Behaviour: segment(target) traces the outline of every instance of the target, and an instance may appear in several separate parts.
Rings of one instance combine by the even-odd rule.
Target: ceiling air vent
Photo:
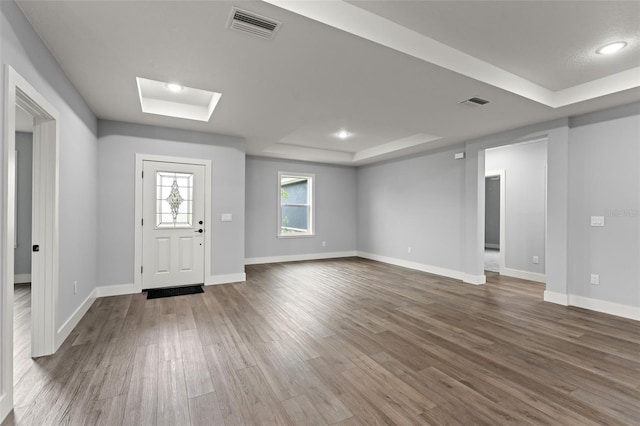
[[[474,106],[483,106],[489,103],[490,101],[477,97],[473,97],[468,99],[461,102],[460,103],[465,105]]]
[[[267,39],[271,39],[275,33],[280,28],[281,23],[272,19],[244,10],[234,7],[231,12],[228,26],[233,29],[261,37]]]

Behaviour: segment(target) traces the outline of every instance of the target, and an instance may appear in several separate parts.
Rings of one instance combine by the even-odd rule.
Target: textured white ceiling
[[[348,164],[362,164],[435,148],[503,130],[636,101],[640,98],[640,88],[625,89],[591,99],[593,92],[579,87],[573,91],[587,100],[554,109],[520,94],[518,80],[544,90],[557,90],[637,66],[637,58],[612,57],[605,67],[567,59],[613,38],[611,28],[635,29],[635,37],[640,31],[638,21],[627,17],[636,11],[637,3],[618,4],[616,14],[607,15],[607,24],[596,25],[601,8],[588,6],[574,17],[566,15],[572,6],[550,2],[475,2],[461,2],[452,7],[438,2],[356,2],[357,7],[330,0],[325,2],[285,2],[294,5],[317,3],[324,11],[336,5],[347,5],[357,13],[372,11],[384,15],[389,23],[405,25],[419,36],[451,44],[443,50],[463,52],[482,65],[477,69],[451,70],[359,36],[265,2],[253,1],[112,2],[108,1],[19,1],[20,7],[97,116],[101,118],[240,136],[246,138],[248,154]],[[210,121],[206,123],[143,114],[137,97],[135,77],[176,82],[224,94]],[[279,20],[283,25],[272,41],[229,30],[226,24],[233,5]],[[491,100],[491,104],[477,109],[458,104],[473,95]],[[568,39],[566,43],[554,44],[548,61],[537,60],[540,51],[550,48],[551,34]],[[497,70],[491,84],[470,76],[485,66]],[[441,138],[425,138],[425,144],[406,145],[406,138],[422,134]],[[330,21],[344,21],[345,28],[358,27],[359,20],[332,15]],[[575,32],[580,30],[593,46],[578,48]],[[332,135],[343,128],[355,134],[343,142]],[[494,29],[485,32],[459,28],[474,23]],[[495,76],[517,74],[514,81],[495,81]],[[532,36],[533,21],[539,21],[539,36]],[[556,18],[558,14],[575,20],[569,23]],[[567,66],[582,67],[580,72],[563,69]],[[520,40],[499,43],[503,37]],[[360,152],[377,153],[373,156],[356,155]],[[634,41],[628,49],[638,49]]]
[[[361,8],[379,15],[424,35],[552,90],[560,90],[640,66],[640,1],[403,1],[359,1],[348,1]],[[595,53],[595,49],[607,43],[624,39],[630,45],[616,57],[606,57]]]

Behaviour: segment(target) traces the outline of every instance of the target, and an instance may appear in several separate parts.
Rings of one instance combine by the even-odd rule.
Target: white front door
[[[204,283],[204,263],[205,201],[205,165],[151,161],[143,161],[143,213],[142,232],[143,236],[142,263],[142,288],[145,289],[200,284]]]

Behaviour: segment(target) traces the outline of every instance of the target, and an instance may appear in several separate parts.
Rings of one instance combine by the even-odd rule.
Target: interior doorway
[[[31,245],[32,233],[32,190],[33,184],[32,179],[33,165],[33,117],[21,108],[16,105],[16,134],[15,138],[16,148],[16,170],[15,211],[16,221],[14,239],[14,270],[15,284],[31,283],[31,261],[32,249]]]
[[[547,137],[528,140],[485,150],[484,161],[484,190],[480,192],[484,197],[484,233],[483,250],[486,272],[506,276],[545,283],[546,279],[546,247]]]
[[[13,351],[14,367],[14,387],[19,383],[33,364],[32,355],[32,327],[31,308],[32,304],[31,295],[32,234],[33,158],[33,131],[34,117],[16,104],[15,145],[16,158],[15,213],[14,256],[14,343]]]
[[[13,409],[14,349],[14,301],[16,226],[16,112],[18,107],[28,113],[33,119],[32,199],[31,242],[31,274],[30,278],[31,320],[30,357],[37,357],[54,353],[58,345],[56,327],[56,313],[58,294],[58,152],[59,145],[58,128],[58,112],[43,96],[10,66],[6,64],[5,73],[3,178],[2,265],[2,324],[0,344],[2,358],[0,380],[0,418],[4,418]]]
[[[505,243],[505,215],[506,193],[506,171],[504,169],[485,172],[485,214],[484,255],[484,270],[490,272],[501,273],[505,263],[504,259],[506,250]]]

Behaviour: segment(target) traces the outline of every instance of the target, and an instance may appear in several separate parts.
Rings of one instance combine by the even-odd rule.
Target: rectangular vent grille
[[[490,101],[477,97],[473,97],[459,103],[471,106],[483,106],[489,103]]]
[[[228,26],[233,29],[261,37],[267,39],[271,39],[282,23],[251,12],[234,7],[232,10]]]

